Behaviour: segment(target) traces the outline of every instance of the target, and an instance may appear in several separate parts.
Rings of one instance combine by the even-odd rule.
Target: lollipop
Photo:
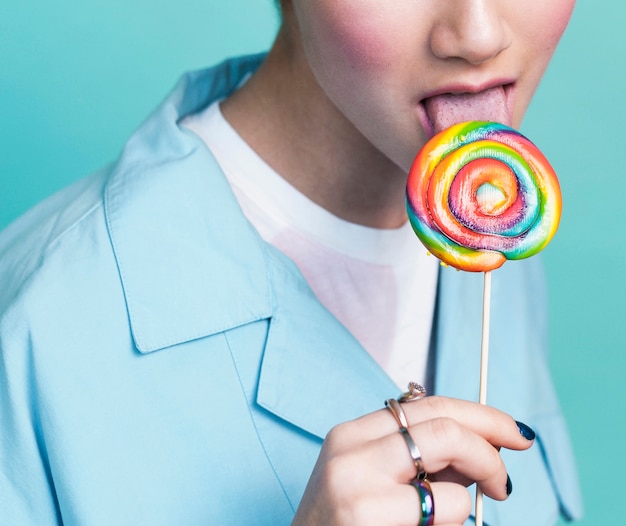
[[[544,248],[552,238],[558,226],[562,204],[559,183],[552,167],[533,143],[516,131],[501,124],[489,122],[465,122],[451,127],[435,135],[418,154],[411,169],[407,183],[407,210],[412,227],[423,244],[444,263],[462,270],[484,273],[483,314],[480,374],[479,403],[486,404],[489,337],[491,270],[498,268],[506,261],[530,257]],[[476,488],[475,525],[483,526],[483,493]]]
[[[527,258],[542,250],[552,238],[558,226],[562,206],[559,183],[554,171],[547,160],[534,144],[518,132],[504,125],[490,122],[467,122],[455,125],[435,135],[420,151],[409,174],[407,185],[407,208],[412,227],[423,244],[444,263],[461,270],[480,272],[496,269],[506,261]]]

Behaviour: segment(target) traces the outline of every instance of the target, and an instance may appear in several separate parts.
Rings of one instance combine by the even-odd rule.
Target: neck
[[[350,222],[377,228],[397,228],[407,220],[404,204],[405,173],[369,143],[357,129],[343,116],[326,96],[315,79],[304,57],[304,53],[284,29],[279,34],[267,58],[257,72],[245,85],[221,105],[224,116],[250,146],[280,175],[309,198],[335,215]]]

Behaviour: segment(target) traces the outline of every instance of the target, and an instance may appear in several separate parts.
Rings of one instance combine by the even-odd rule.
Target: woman
[[[571,14],[575,0],[515,2],[511,0],[405,0],[383,3],[372,0],[286,0],[281,3],[283,23],[266,57],[245,57],[185,77],[174,92],[129,141],[119,161],[44,202],[5,231],[0,239],[2,388],[1,502],[5,524],[339,524],[463,524],[472,511],[467,486],[476,481],[487,496],[507,503],[487,502],[485,521],[490,525],[553,524],[560,509],[571,518],[579,513],[577,490],[567,439],[545,361],[544,292],[539,260],[508,264],[494,276],[491,398],[505,412],[459,400],[475,398],[479,325],[480,282],[475,275],[439,271],[435,258],[427,259],[407,225],[404,203],[405,176],[418,149],[436,132],[456,122],[477,118],[518,126]],[[438,395],[396,406],[392,398],[413,378]]]

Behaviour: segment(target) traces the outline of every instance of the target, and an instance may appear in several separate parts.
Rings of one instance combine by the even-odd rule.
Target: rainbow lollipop
[[[489,336],[491,270],[498,268],[508,259],[514,260],[530,257],[544,248],[552,238],[558,226],[562,205],[560,189],[555,172],[536,146],[518,132],[504,125],[490,122],[468,122],[455,125],[435,135],[420,151],[410,171],[407,183],[407,208],[410,221],[415,232],[426,248],[444,263],[462,270],[484,273],[483,316],[479,400],[480,404],[486,404]],[[476,488],[475,522],[476,526],[483,526],[483,493]]]
[[[506,261],[530,257],[544,248],[552,238],[558,226],[562,204],[559,184],[555,173],[547,160],[535,145],[517,131],[504,125],[490,122],[467,122],[455,125],[435,135],[422,149],[416,158],[409,174],[407,185],[407,207],[410,221],[415,232],[426,248],[443,262],[460,270],[479,272],[496,269]]]

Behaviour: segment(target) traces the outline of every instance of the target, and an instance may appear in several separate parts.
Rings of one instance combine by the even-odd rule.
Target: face
[[[408,170],[417,151],[432,134],[454,123],[466,120],[494,120],[518,128],[525,111],[571,15],[575,0],[381,0],[293,0],[293,12],[286,13],[301,44],[299,48],[300,60],[311,70],[318,85],[342,116],[350,121],[372,145],[404,170]]]

